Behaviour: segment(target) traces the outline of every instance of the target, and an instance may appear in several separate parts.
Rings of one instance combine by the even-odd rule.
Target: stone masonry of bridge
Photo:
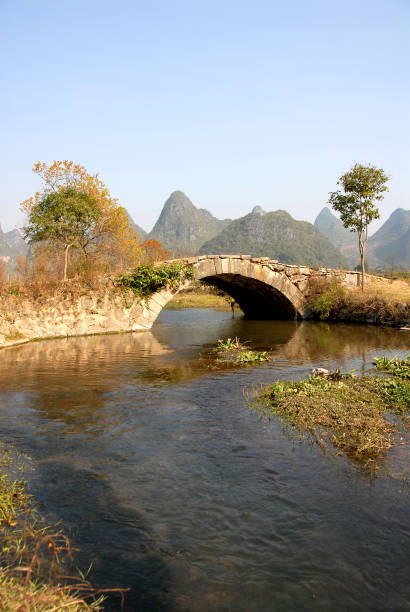
[[[343,285],[353,287],[359,284],[360,272],[284,264],[266,257],[255,257],[239,254],[223,254],[221,255],[204,255],[180,259],[171,260],[161,263],[183,262],[193,267],[195,280],[200,280],[217,287],[228,293],[241,308],[248,318],[261,319],[304,319],[310,317],[310,311],[305,301],[310,279],[314,278],[328,280],[334,280]],[[152,295],[145,305],[138,321],[141,328],[150,329],[166,303],[176,295],[166,287]],[[188,288],[192,282],[185,281],[178,290]]]
[[[149,330],[166,304],[181,290],[192,286],[192,279],[181,283],[176,291],[164,288],[151,295],[148,299],[139,298],[134,294],[112,284],[102,291],[89,291],[80,295],[51,296],[35,299],[13,295],[0,295],[0,347],[10,346],[34,339],[75,336],[104,333]],[[245,255],[204,255],[177,260],[192,266],[195,280],[201,280],[225,291],[237,302],[248,318],[263,319],[304,319],[310,316],[306,298],[310,278],[333,279],[346,286],[357,286],[360,277],[359,273],[323,268],[315,269],[304,266],[284,264],[264,257],[255,258]]]

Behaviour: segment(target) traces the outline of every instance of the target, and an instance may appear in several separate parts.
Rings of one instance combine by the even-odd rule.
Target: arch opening
[[[288,298],[280,291],[274,287],[254,278],[248,277],[239,274],[223,273],[200,278],[207,284],[215,286],[229,295],[237,302],[244,313],[246,318],[253,319],[283,319],[292,320],[301,317],[289,298]]]

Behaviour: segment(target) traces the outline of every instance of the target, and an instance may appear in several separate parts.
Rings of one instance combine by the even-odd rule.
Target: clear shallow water
[[[125,610],[217,611],[408,610],[410,598],[410,491],[403,475],[408,474],[409,448],[399,446],[389,453],[389,476],[370,481],[346,459],[323,454],[318,447],[288,437],[276,419],[262,420],[244,406],[243,390],[278,378],[303,378],[317,365],[369,371],[373,355],[403,354],[408,348],[408,335],[394,330],[355,326],[308,323],[231,320],[229,313],[195,310],[164,311],[151,333],[101,336],[44,341],[0,352],[0,439],[11,442],[34,458],[35,471],[29,476],[33,493],[48,521],[62,520],[74,544],[82,547],[77,560],[84,569],[94,560],[91,578],[100,586],[131,586]],[[255,348],[271,348],[274,359],[269,364],[250,368],[215,370],[207,354],[218,337],[237,336]],[[119,600],[112,597],[106,609],[119,610]]]

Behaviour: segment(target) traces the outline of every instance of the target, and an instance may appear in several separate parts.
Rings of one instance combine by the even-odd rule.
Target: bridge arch
[[[231,296],[240,306],[246,317],[256,319],[305,319],[307,314],[304,296],[302,292],[295,283],[290,280],[284,270],[276,270],[269,263],[247,257],[237,256],[201,256],[188,259],[187,263],[193,266],[195,280],[200,280],[221,289]],[[153,294],[144,306],[136,328],[150,329],[163,308],[180,290],[185,289],[192,285],[192,281],[184,281],[176,291],[165,288]]]

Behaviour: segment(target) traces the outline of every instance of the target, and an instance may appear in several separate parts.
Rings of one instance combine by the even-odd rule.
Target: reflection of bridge
[[[247,317],[257,319],[305,319],[309,314],[306,302],[306,293],[311,277],[337,280],[342,284],[353,286],[358,285],[359,273],[323,268],[315,269],[305,266],[282,264],[267,257],[254,258],[247,255],[203,255],[174,261],[182,261],[193,266],[195,279],[204,281],[225,291],[237,302]],[[135,322],[134,329],[150,329],[163,308],[174,296],[176,292],[166,288],[153,294],[145,304]],[[184,281],[177,291],[191,286],[191,281]]]

